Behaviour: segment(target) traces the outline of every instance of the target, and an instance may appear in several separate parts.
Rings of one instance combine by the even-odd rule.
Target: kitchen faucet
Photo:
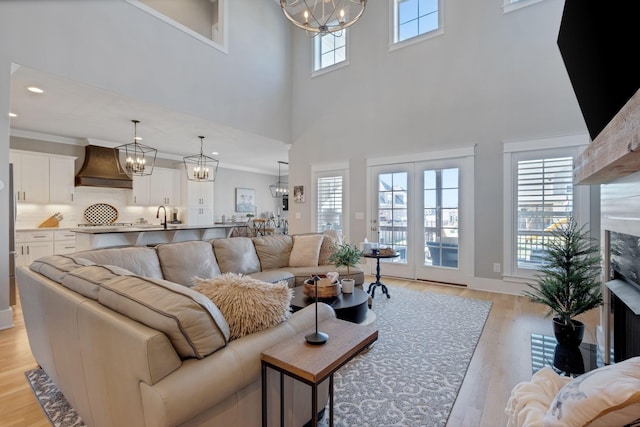
[[[163,209],[164,213],[164,221],[160,223],[163,225],[165,230],[167,230],[167,222],[166,209],[164,206],[160,205],[157,210],[156,218],[159,218],[159,215],[160,209]]]

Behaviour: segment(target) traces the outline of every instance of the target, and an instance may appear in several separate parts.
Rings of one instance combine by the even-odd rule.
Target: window
[[[317,198],[316,229],[319,233],[329,229],[337,230],[343,233],[343,175],[329,175],[327,176],[321,176],[317,178]]]
[[[346,45],[347,31],[346,29],[335,33],[331,33],[315,37],[314,40],[314,71],[318,71],[345,62],[347,58]]]
[[[407,263],[408,203],[408,190],[409,172],[397,171],[397,172],[381,173],[378,176],[378,237],[377,241],[381,244],[393,248],[393,250],[400,253],[400,257],[393,262]]]
[[[551,157],[526,160],[519,160],[517,164],[517,230],[516,248],[518,268],[534,268],[542,264],[542,253],[547,243],[552,236],[552,231],[566,222],[569,217],[573,215],[573,186],[572,182],[573,168],[573,157]]]
[[[505,143],[504,162],[505,177],[504,198],[504,273],[506,278],[512,277],[514,281],[534,276],[542,262],[542,258],[545,247],[552,235],[552,231],[566,222],[570,216],[575,217],[579,224],[585,224],[590,218],[589,186],[573,186],[573,172],[574,162],[581,148],[589,142],[588,134],[539,140]]]
[[[393,14],[394,18],[394,32],[393,43],[399,43],[440,29],[441,13],[440,0],[393,0],[394,8]]]
[[[459,243],[458,239],[459,215],[459,168],[450,168],[448,169],[431,169],[423,171],[424,200],[423,213],[425,242],[424,255],[425,253],[424,265],[458,268],[458,249]]]

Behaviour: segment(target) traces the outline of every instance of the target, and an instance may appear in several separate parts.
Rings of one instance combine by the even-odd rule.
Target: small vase
[[[564,345],[577,347],[581,344],[584,334],[584,323],[571,319],[571,324],[565,325],[562,319],[554,318],[553,320],[554,334],[558,343]]]
[[[353,293],[354,286],[355,284],[355,280],[353,279],[343,279],[341,280],[342,288],[342,292],[345,293],[349,294]]]

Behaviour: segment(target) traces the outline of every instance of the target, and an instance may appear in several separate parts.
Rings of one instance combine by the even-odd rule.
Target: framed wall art
[[[305,201],[304,186],[300,185],[293,187],[294,191],[294,201],[297,203],[304,203]]]
[[[255,212],[256,208],[255,191],[254,189],[242,188],[236,188],[235,202],[236,206],[236,212]]]

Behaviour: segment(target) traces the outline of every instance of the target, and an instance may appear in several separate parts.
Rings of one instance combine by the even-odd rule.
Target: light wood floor
[[[530,302],[528,298],[470,290],[464,287],[450,286],[396,279],[385,278],[386,284],[420,290],[492,301],[493,305],[447,425],[451,427],[497,427],[506,425],[504,409],[513,385],[531,378],[530,333],[539,333],[552,335],[551,320],[544,317],[545,307]],[[14,328],[0,331],[0,427],[19,426],[50,426],[27,382],[23,372],[38,366],[31,356],[19,302],[14,308]],[[596,327],[599,321],[597,309],[579,318],[586,323],[585,342],[595,343]]]

